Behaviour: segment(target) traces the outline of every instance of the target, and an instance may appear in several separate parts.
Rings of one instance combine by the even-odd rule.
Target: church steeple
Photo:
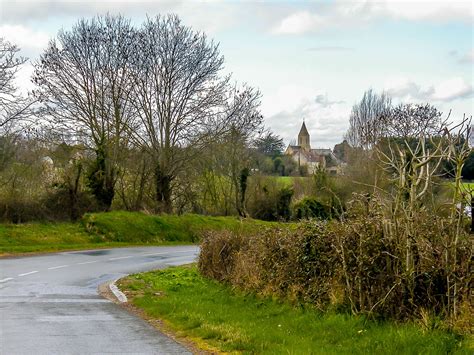
[[[302,147],[301,148],[309,151],[311,149],[310,144],[310,137],[304,121],[303,122],[300,131],[298,135],[298,145]]]

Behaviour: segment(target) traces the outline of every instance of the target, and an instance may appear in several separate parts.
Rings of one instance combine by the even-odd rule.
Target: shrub
[[[43,220],[47,218],[47,214],[43,207],[39,201],[32,201],[28,199],[24,198],[17,198],[13,199],[8,197],[2,199],[0,206],[0,217],[2,222],[10,222],[15,224],[19,223],[23,223],[35,220]]]
[[[293,194],[294,193],[292,189],[288,187],[284,187],[279,191],[278,196],[276,208],[276,212],[278,219],[281,219],[286,221],[290,219],[291,215],[290,205]]]
[[[308,302],[319,308],[338,307],[349,309],[354,313],[401,319],[410,318],[424,310],[440,317],[447,317],[450,301],[465,306],[469,298],[469,289],[472,248],[468,233],[464,233],[458,242],[456,265],[445,261],[446,245],[449,235],[445,220],[425,212],[415,215],[418,239],[412,241],[411,248],[415,256],[414,269],[407,273],[405,263],[406,247],[400,235],[405,230],[399,230],[385,218],[378,200],[358,197],[350,205],[344,222],[334,220],[328,221],[314,220],[303,222],[298,229],[270,229],[262,233],[244,236],[238,234],[214,232],[206,234],[201,249],[199,268],[204,275],[229,283],[245,290],[274,295],[298,302]],[[446,290],[450,287],[448,273],[456,269],[456,298],[448,298]]]
[[[324,219],[328,219],[330,216],[330,208],[320,202],[314,198],[310,197],[306,197],[297,203],[293,207],[293,218],[298,219],[296,220],[315,218]]]
[[[291,216],[291,211],[290,207],[293,194],[293,188],[286,186],[281,187],[274,178],[270,178],[256,177],[252,183],[249,193],[247,205],[247,209],[251,217],[254,218],[267,221],[289,220]]]
[[[88,212],[93,212],[98,210],[97,204],[94,198],[89,193],[82,191],[75,192],[70,188],[64,184],[59,184],[49,190],[48,194],[43,197],[42,202],[46,213],[49,219],[54,220],[78,220],[83,215]]]

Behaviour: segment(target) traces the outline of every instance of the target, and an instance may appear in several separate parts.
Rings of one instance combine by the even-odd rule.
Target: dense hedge
[[[361,313],[401,319],[419,315],[424,309],[434,314],[443,315],[448,302],[446,295],[448,274],[454,267],[457,286],[456,300],[459,313],[466,306],[469,294],[469,289],[472,246],[468,234],[464,234],[457,250],[457,265],[446,264],[444,257],[446,251],[444,231],[435,226],[444,224],[432,221],[432,216],[424,215],[417,216],[419,232],[425,237],[412,244],[416,251],[415,269],[407,274],[404,264],[404,245],[395,237],[386,220],[375,209],[368,214],[353,215],[343,222],[315,220],[303,223],[297,230],[281,229],[272,229],[262,233],[246,236],[227,231],[207,233],[202,243],[199,267],[202,275],[231,284],[245,290],[254,291],[267,295],[275,295],[299,302],[309,302],[320,308],[341,307],[356,313]]]
[[[307,197],[296,203],[293,207],[293,218],[298,220],[311,218],[328,219],[331,217],[330,208],[322,203],[316,199],[311,197]]]

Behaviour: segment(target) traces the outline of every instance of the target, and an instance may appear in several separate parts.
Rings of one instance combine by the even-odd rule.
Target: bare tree
[[[428,104],[401,104],[389,110],[385,122],[387,135],[391,137],[407,138],[411,137],[414,138],[422,136],[431,136],[439,134],[441,129],[447,122],[441,118],[442,114],[433,106],[427,103]]]
[[[362,100],[353,106],[349,121],[350,125],[345,137],[351,146],[367,149],[371,148],[385,134],[386,122],[386,118],[391,106],[391,99],[386,93],[378,94],[371,89],[364,93]]]
[[[225,99],[225,94],[228,78],[221,78],[220,74],[224,61],[218,50],[218,45],[208,40],[204,34],[195,32],[190,28],[183,25],[176,15],[147,19],[140,32],[138,47],[139,60],[136,66],[135,87],[134,98],[144,130],[138,136],[140,144],[146,146],[151,154],[155,172],[156,196],[159,210],[163,212],[171,212],[173,183],[178,173],[185,167],[187,162],[205,146],[209,136],[223,129],[222,116],[219,111]]]
[[[96,152],[96,161],[89,174],[89,184],[98,201],[106,210],[110,208],[113,199],[122,147],[127,145],[130,129],[133,124],[136,113],[131,103],[132,72],[130,63],[134,56],[135,31],[127,20],[120,16],[100,16],[91,20],[81,20],[69,31],[60,31],[57,40],[51,41],[35,66],[34,80],[38,87],[37,94],[44,104],[44,113],[56,130],[63,129],[67,132],[73,132],[71,139],[80,139]]]
[[[454,316],[458,313],[459,307],[458,303],[459,299],[458,293],[461,285],[464,280],[459,279],[457,273],[459,244],[463,233],[462,229],[465,222],[464,208],[466,204],[471,205],[471,226],[472,224],[472,203],[473,195],[469,188],[463,188],[462,179],[462,170],[472,150],[469,145],[469,141],[472,135],[471,127],[472,117],[463,116],[463,121],[446,133],[448,137],[449,161],[454,165],[454,191],[452,199],[450,218],[452,230],[450,234],[450,240],[446,243],[445,260],[447,267],[446,274],[447,288],[448,310],[453,312]]]
[[[259,91],[247,86],[240,89],[235,86],[231,91],[226,106],[227,107],[225,120],[230,128],[222,135],[223,143],[222,159],[227,167],[224,172],[230,179],[233,189],[235,208],[241,217],[247,217],[245,202],[246,198],[247,181],[250,174],[250,148],[262,130],[262,124],[263,118],[259,111],[261,93]]]
[[[399,259],[404,269],[403,277],[406,282],[411,302],[413,302],[415,291],[417,271],[421,262],[419,254],[426,244],[426,237],[420,230],[419,226],[420,216],[425,213],[433,184],[433,179],[436,175],[442,162],[446,160],[450,161],[454,167],[454,184],[450,215],[441,225],[439,238],[443,238],[443,259],[437,262],[443,262],[447,288],[445,296],[447,301],[446,308],[447,314],[455,315],[458,311],[458,306],[460,289],[466,286],[466,280],[460,277],[458,270],[462,261],[458,253],[469,248],[460,247],[461,242],[466,242],[464,207],[466,202],[470,203],[470,196],[465,195],[461,184],[462,174],[462,169],[471,151],[468,144],[470,133],[471,119],[464,117],[460,124],[451,127],[442,122],[440,135],[433,137],[428,135],[429,130],[421,132],[414,145],[414,140],[407,141],[410,136],[401,143],[397,141],[392,142],[388,141],[389,153],[387,154],[377,147],[377,151],[388,175],[392,177],[393,187],[393,193],[388,200],[390,207],[390,218],[386,223],[391,225],[385,229],[391,237],[398,236],[399,248],[403,251],[404,259]],[[433,229],[438,221],[433,220]]]
[[[15,83],[15,76],[28,59],[18,56],[19,48],[13,44],[0,37],[0,129],[4,134],[11,131],[14,125],[20,121],[30,116],[32,112],[31,108],[34,102],[30,97],[25,97],[20,94]]]

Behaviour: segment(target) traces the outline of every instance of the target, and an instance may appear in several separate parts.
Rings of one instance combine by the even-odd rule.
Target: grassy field
[[[167,327],[176,332],[178,336],[190,339],[199,347],[206,350],[241,353],[278,354],[422,354],[472,353],[458,336],[438,330],[423,331],[420,325],[412,324],[377,323],[345,314],[323,314],[314,310],[301,307],[296,308],[273,300],[240,293],[226,286],[200,276],[195,267],[177,267],[164,270],[133,275],[119,281],[119,286],[132,300],[133,304],[145,311],[148,317],[163,319]]]
[[[305,181],[309,179],[311,179],[311,177],[306,177],[282,176],[275,176],[272,178],[275,178],[277,182],[284,186],[289,187],[293,186],[294,182],[299,180],[300,181]]]
[[[87,214],[78,223],[52,223],[0,224],[0,255],[80,249],[116,247],[135,245],[156,245],[187,244],[196,243],[205,230],[220,230],[224,229],[250,231],[275,224],[250,219],[242,221],[234,217],[212,217],[188,214],[180,216],[170,215],[157,216],[136,212],[113,211],[115,212]]]
[[[463,182],[462,184],[464,189],[467,191],[474,191],[474,182]]]

